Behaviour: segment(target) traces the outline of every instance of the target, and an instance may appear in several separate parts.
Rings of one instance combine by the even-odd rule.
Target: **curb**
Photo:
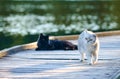
[[[120,70],[119,70],[113,74],[110,79],[117,79],[120,75]]]
[[[14,54],[20,51],[32,49],[36,48],[37,47],[36,43],[38,42],[34,42],[32,43],[26,44],[10,47],[12,48],[3,49],[5,50],[0,51],[0,58],[4,57],[8,55]]]
[[[96,32],[96,34],[98,37],[111,36],[116,35],[120,35],[120,30],[116,31],[112,31],[102,32]],[[74,40],[78,39],[79,35],[69,35],[65,36],[52,36],[51,39],[55,39],[64,40]]]
[[[35,49],[37,46],[37,42],[33,42],[33,43],[26,44],[10,47],[12,48],[8,48],[0,51],[0,58],[7,56],[8,54],[11,55],[9,54],[14,54],[20,51],[32,49]],[[68,35],[66,36],[51,36],[50,39],[54,39],[65,40],[74,40],[78,39],[78,36],[80,35]],[[112,31],[102,32],[96,32],[96,35],[99,37],[109,36],[116,35],[120,35],[120,30],[116,31]]]

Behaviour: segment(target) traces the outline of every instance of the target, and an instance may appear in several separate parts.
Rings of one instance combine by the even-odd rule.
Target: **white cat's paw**
[[[94,65],[98,63],[96,61],[92,63],[87,63],[90,65]]]
[[[93,64],[97,64],[97,61],[94,61]]]
[[[84,60],[80,60],[80,62],[84,62]]]
[[[93,63],[88,63],[89,65],[93,65]]]

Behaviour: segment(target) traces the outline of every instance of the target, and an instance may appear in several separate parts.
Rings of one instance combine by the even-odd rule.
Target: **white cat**
[[[91,64],[96,64],[98,60],[99,45],[99,41],[97,36],[95,35],[96,34],[90,31],[85,30],[79,35],[78,42],[78,49],[80,53],[81,57],[80,59],[83,63],[85,57],[85,53],[88,60],[88,64],[93,65]]]

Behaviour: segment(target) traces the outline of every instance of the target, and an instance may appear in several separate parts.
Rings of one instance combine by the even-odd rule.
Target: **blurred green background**
[[[16,45],[28,43],[36,41],[38,37],[39,33],[45,33],[51,35],[68,35],[79,34],[83,29],[87,29],[91,30],[95,32],[102,31],[116,30],[120,30],[120,1],[116,0],[0,0],[0,50]]]

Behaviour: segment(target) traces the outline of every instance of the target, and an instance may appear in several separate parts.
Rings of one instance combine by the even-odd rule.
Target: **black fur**
[[[49,36],[47,35],[40,34],[39,38],[38,39],[37,46],[39,46],[35,49],[38,50],[76,50],[77,48],[78,47],[70,42],[61,40],[49,40]]]

